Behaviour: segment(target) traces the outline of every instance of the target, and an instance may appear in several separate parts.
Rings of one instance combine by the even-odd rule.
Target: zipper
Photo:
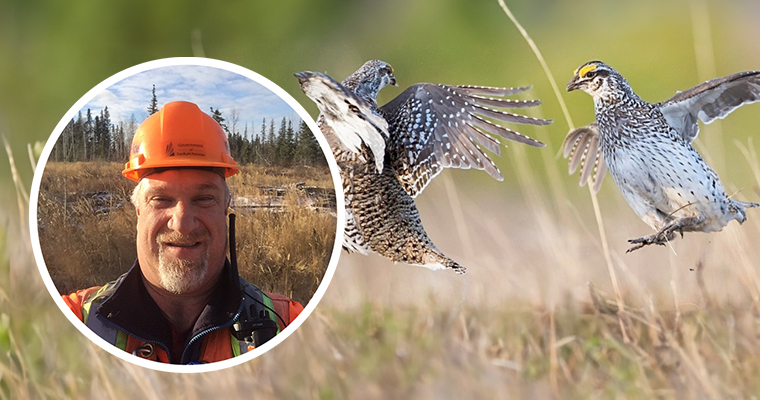
[[[181,364],[185,364],[185,357],[189,348],[191,348],[193,343],[198,339],[207,334],[216,330],[226,328],[232,325],[241,315],[244,304],[244,297],[241,301],[241,304],[237,312],[227,323],[213,327],[207,329],[197,334],[188,342],[183,351],[180,361]]]

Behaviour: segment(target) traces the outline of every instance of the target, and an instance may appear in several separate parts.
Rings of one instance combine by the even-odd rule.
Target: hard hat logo
[[[184,156],[182,155],[190,156],[205,157],[205,153],[203,149],[203,144],[195,143],[178,143],[178,150],[176,154],[178,156]]]
[[[225,178],[236,174],[239,170],[230,152],[230,147],[225,132],[214,119],[200,110],[196,104],[181,101],[169,102],[160,110],[147,118],[138,128],[132,143],[130,157],[122,174],[129,179],[137,181],[157,168],[223,168]]]

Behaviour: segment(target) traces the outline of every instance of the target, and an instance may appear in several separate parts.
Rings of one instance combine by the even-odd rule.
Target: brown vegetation
[[[84,288],[103,284],[126,272],[136,258],[135,243],[136,216],[129,199],[134,183],[120,176],[121,165],[117,163],[79,163],[47,163],[41,184],[39,200],[38,219],[41,249],[49,272],[60,293],[65,294]],[[262,197],[259,187],[287,187],[281,203],[285,206],[275,212],[238,210],[236,227],[238,261],[241,275],[264,290],[285,294],[305,304],[309,301],[322,279],[333,248],[336,225],[335,213],[299,206],[299,196],[294,184],[301,182],[323,188],[332,188],[332,181],[326,168],[303,167],[291,169],[252,167],[242,167],[242,173],[228,180],[234,196]]]
[[[24,231],[13,204],[0,209],[0,266],[0,399],[66,398],[155,399],[183,396],[191,399],[250,396],[286,399],[400,398],[619,399],[751,399],[760,394],[760,210],[752,210],[743,226],[732,222],[723,232],[710,234],[690,233],[669,245],[626,254],[627,239],[651,232],[628,207],[609,178],[598,197],[599,213],[593,212],[586,189],[577,189],[577,178],[566,176],[567,163],[554,157],[566,126],[560,123],[525,134],[553,140],[533,158],[524,146],[509,146],[500,160],[508,183],[497,183],[470,171],[446,171],[417,200],[426,228],[439,246],[470,268],[465,276],[394,264],[380,257],[344,256],[322,303],[294,335],[260,358],[236,367],[202,374],[174,374],[148,370],[112,356],[80,334],[51,302],[38,276]],[[734,158],[731,170],[716,168],[743,199],[756,201],[760,192],[760,177],[756,143],[748,142],[742,158],[728,139],[738,132],[755,132],[757,124],[739,125],[733,114],[723,125],[736,124],[724,137],[714,124],[703,127],[705,158],[724,158],[722,146],[710,146],[711,140],[725,141]],[[691,68],[671,45],[650,46],[660,39],[692,32],[669,18],[666,31],[653,27],[664,19],[651,18],[630,34],[652,49],[671,52],[680,75]],[[578,66],[554,51],[552,69]],[[546,32],[538,37],[539,43],[563,46],[567,43]],[[629,42],[617,32],[608,38],[624,49]],[[669,9],[697,7],[704,2],[678,2]],[[730,10],[715,2],[712,8],[731,17]],[[597,18],[611,10],[597,7]],[[596,18],[610,26],[617,19]],[[565,7],[562,19],[573,21]],[[650,63],[639,63],[654,75]],[[725,69],[733,58],[721,59]],[[553,101],[543,95],[547,109]],[[614,272],[619,285],[611,285]]]

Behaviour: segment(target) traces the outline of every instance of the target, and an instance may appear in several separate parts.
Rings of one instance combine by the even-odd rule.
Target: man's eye
[[[216,203],[216,201],[215,197],[211,196],[203,196],[196,198],[196,202],[201,205],[203,206],[212,205]]]
[[[152,199],[151,197],[151,202],[159,204],[166,204],[170,202],[170,199],[163,197],[153,197]]]

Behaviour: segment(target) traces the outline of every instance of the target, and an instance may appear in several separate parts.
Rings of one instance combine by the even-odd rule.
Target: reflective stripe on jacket
[[[180,360],[172,360],[170,354],[172,331],[158,307],[145,290],[139,266],[136,261],[130,271],[106,285],[82,290],[63,297],[70,309],[91,329],[108,342],[125,351],[154,361],[187,364],[219,361],[239,355],[253,349],[253,344],[237,340],[230,332],[229,328],[239,317],[244,306],[249,311],[252,306],[256,316],[263,310],[274,310],[288,325],[294,320],[303,308],[300,304],[276,293],[271,297],[240,277],[240,285],[232,284],[231,279],[225,279],[218,285],[187,339]],[[269,318],[277,322],[279,327],[278,332],[286,326],[273,312],[268,311]],[[221,276],[227,276],[229,265],[225,265],[225,271]],[[246,294],[241,293],[241,285]]]

